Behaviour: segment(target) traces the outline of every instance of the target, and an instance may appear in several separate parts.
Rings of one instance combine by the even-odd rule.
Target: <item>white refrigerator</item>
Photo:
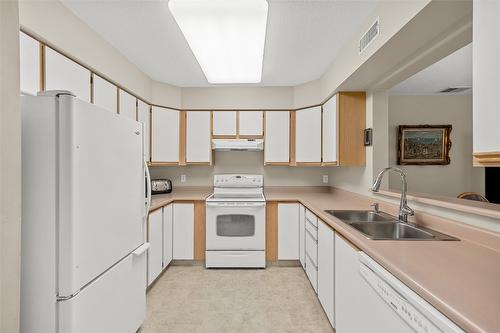
[[[77,99],[68,91],[41,92],[38,96],[22,96],[22,196],[21,333],[131,333],[137,331],[145,318],[146,264],[147,244],[144,235],[144,218],[148,209],[145,197],[145,166],[143,152],[143,129],[140,123]]]

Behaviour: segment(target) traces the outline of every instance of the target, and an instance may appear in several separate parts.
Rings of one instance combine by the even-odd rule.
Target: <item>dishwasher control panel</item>
[[[431,322],[408,302],[397,292],[368,267],[362,264],[360,266],[360,272],[363,277],[381,298],[416,332],[421,333],[441,333],[442,331]]]

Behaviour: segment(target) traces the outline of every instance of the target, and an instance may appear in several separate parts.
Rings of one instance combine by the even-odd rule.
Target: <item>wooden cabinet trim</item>
[[[296,166],[296,115],[296,111],[294,111],[296,110],[290,111],[290,129],[289,133],[290,137],[289,146],[290,151],[289,152],[289,165],[292,166]]]
[[[194,260],[205,260],[206,246],[206,206],[205,201],[195,201],[194,204]]]
[[[278,257],[278,202],[267,202],[266,205],[266,261],[276,261]]]
[[[338,155],[338,161],[340,166],[359,166],[366,165],[366,156],[364,142],[363,132],[366,126],[366,92],[340,92],[338,95],[338,139],[339,144]]]
[[[45,77],[46,67],[45,48],[45,44],[40,42],[39,47],[39,64],[40,68],[39,69],[39,87],[40,91],[45,91]]]
[[[185,166],[186,164],[186,137],[187,123],[186,118],[187,116],[186,111],[180,111],[179,116],[179,166]]]
[[[473,153],[473,166],[480,167],[496,167],[500,166],[500,152],[495,151],[493,152],[477,152]]]

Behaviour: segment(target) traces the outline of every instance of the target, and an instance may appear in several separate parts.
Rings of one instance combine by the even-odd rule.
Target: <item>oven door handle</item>
[[[255,202],[249,203],[251,202],[244,203],[224,202],[208,202],[205,204],[209,207],[226,207],[230,208],[237,207],[251,208],[256,207],[265,207],[266,203],[264,202]]]

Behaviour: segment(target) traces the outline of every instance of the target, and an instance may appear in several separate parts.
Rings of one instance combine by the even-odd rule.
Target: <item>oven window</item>
[[[231,215],[218,215],[216,220],[217,228],[217,236],[228,237],[250,237],[255,235],[255,216],[251,215],[229,214]]]

